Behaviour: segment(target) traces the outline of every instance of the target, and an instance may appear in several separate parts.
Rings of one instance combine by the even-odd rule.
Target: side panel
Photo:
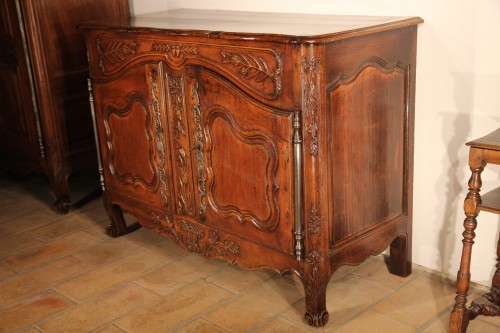
[[[388,244],[402,232],[406,235],[411,233],[411,209],[413,138],[415,53],[416,27],[405,28],[347,40],[340,44],[332,43],[327,49],[327,56],[330,61],[326,75],[328,80],[326,91],[329,133],[329,151],[331,207],[330,246],[335,249],[379,230],[385,226],[394,224],[400,230],[393,234],[384,234],[381,243]]]
[[[332,188],[334,194],[332,198],[334,223],[333,238],[334,244],[338,244],[352,236],[402,215],[406,210],[403,200],[404,192],[404,156],[405,90],[405,69],[386,69],[373,62],[356,76],[346,81],[341,81],[329,90],[330,109],[334,111],[332,137],[330,142],[332,164],[336,166],[333,171]]]

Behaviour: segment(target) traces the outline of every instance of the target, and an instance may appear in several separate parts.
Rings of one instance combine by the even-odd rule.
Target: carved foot
[[[119,225],[118,226],[112,223],[108,224],[106,227],[106,234],[111,237],[115,238],[120,236],[134,231],[142,227],[139,223],[138,224],[137,222],[125,227],[124,228]]]
[[[107,193],[105,192],[103,197],[104,201],[104,205],[108,216],[110,220],[110,224],[106,228],[106,234],[111,237],[118,237],[129,232],[123,214],[122,209],[117,205],[112,203],[112,201]]]
[[[313,251],[306,256],[306,263],[304,275],[302,277],[302,281],[305,291],[306,309],[304,317],[306,322],[310,325],[316,327],[324,326],[329,321],[329,314],[326,308],[326,291],[330,275],[324,266],[324,256],[317,251]]]
[[[106,228],[106,234],[111,237],[115,238],[127,233],[127,231],[125,227],[125,231],[121,230],[120,228],[113,224],[108,224]]]
[[[321,327],[327,324],[327,323],[329,319],[329,315],[328,311],[324,310],[323,311],[317,312],[311,313],[313,312],[306,312],[304,316],[305,319],[308,324],[315,327]]]
[[[56,199],[55,205],[57,212],[61,214],[67,214],[69,211],[71,207],[71,201],[68,199],[58,199],[57,201]]]

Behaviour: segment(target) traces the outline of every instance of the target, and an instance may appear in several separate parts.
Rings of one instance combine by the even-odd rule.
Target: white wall
[[[328,0],[263,0],[241,1],[213,0],[131,0],[136,13],[175,8],[195,8],[335,14],[390,15],[421,16],[426,22],[419,27],[417,75],[415,153],[413,259],[415,263],[449,274],[455,275],[458,269],[461,251],[463,213],[462,205],[467,189],[466,185],[470,174],[467,165],[468,150],[463,144],[500,127],[500,29],[500,0],[478,0],[474,1],[458,0],[363,0],[348,1]],[[476,241],[473,249],[472,268],[472,280],[488,286],[494,270],[496,243],[500,228],[500,219],[494,214],[480,213]],[[499,166],[488,166],[483,175],[483,188],[485,192],[499,184]]]

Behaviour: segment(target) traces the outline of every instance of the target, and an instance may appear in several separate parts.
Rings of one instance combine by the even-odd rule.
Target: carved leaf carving
[[[126,43],[123,41],[112,41],[107,44],[108,45],[102,46],[100,38],[96,38],[96,47],[99,54],[99,65],[103,73],[105,72],[105,67],[104,62],[107,61],[116,64],[120,63],[126,60],[130,55],[135,54],[138,46],[136,42]]]
[[[309,134],[310,143],[309,145],[310,151],[313,156],[317,155],[319,149],[318,128],[318,122],[317,118],[318,114],[318,101],[317,80],[319,61],[314,56],[310,58],[307,56],[302,57],[303,89],[303,94],[305,117],[305,122],[306,130]]]
[[[282,88],[281,79],[282,66],[281,59],[277,54],[275,54],[276,66],[275,70],[271,70],[265,59],[250,53],[232,53],[222,50],[221,53],[221,64],[230,64],[238,68],[239,68],[238,73],[248,80],[254,80],[257,82],[262,82],[269,78],[275,85],[275,93],[273,97],[274,98],[280,94]]]

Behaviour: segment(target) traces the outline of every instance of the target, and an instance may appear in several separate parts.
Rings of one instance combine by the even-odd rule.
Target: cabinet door
[[[0,117],[0,149],[11,156],[2,158],[4,163],[12,159],[17,160],[18,157],[32,162],[32,166],[36,165],[41,155],[38,140],[37,128],[28,70],[24,53],[20,27],[16,7],[14,1],[3,1],[0,5]]]
[[[192,79],[187,81],[191,91],[191,118],[192,144],[199,196],[199,211],[201,219],[207,224],[280,251],[291,254],[293,249],[292,232],[294,218],[293,213],[293,192],[292,113],[270,108],[249,97],[222,77],[206,69],[197,69]]]
[[[139,64],[127,69],[117,78],[109,82],[94,84],[95,103],[101,146],[105,183],[107,189],[115,191],[121,195],[130,197],[156,207],[163,207],[167,212],[171,213],[170,162],[170,157],[165,112],[163,69],[162,63],[154,64]]]

